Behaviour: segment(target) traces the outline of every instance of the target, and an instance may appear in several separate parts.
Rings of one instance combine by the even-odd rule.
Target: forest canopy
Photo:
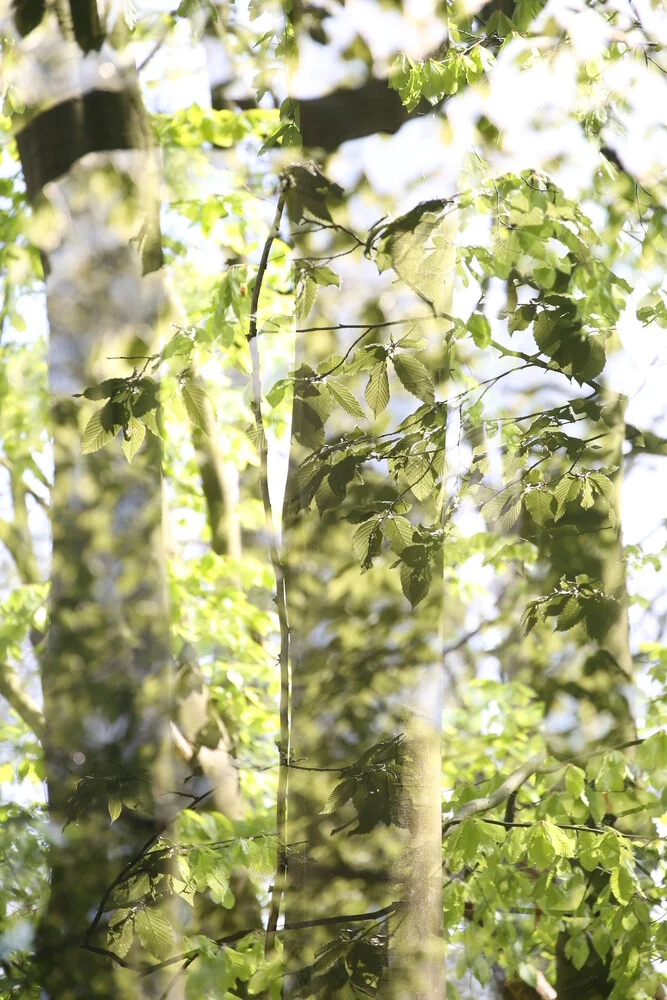
[[[665,580],[667,445],[664,406],[667,13],[652,0],[331,0],[183,2],[0,1],[0,980],[0,1000],[473,1000],[663,1000],[667,995],[667,665]]]

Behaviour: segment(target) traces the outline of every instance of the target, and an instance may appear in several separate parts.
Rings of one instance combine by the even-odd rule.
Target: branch
[[[469,802],[462,806],[454,816],[443,825],[443,836],[454,826],[459,824],[469,817],[489,810],[497,806],[504,801],[514,792],[530,777],[539,771],[546,757],[546,753],[542,751],[533,756],[523,765],[515,771],[493,792],[489,795],[480,797]]]
[[[0,663],[0,693],[12,708],[33,732],[39,741],[43,739],[45,723],[43,714],[37,704],[24,689],[14,669],[7,663]]]
[[[378,919],[390,915],[402,906],[402,901],[396,901],[380,909],[363,913],[326,917],[309,920],[286,922],[278,933],[315,927],[354,923]],[[191,964],[201,953],[200,949],[196,949],[170,958],[164,961],[141,970],[143,977],[151,975],[181,961]],[[262,928],[254,927],[239,930],[215,940],[216,944],[220,947],[233,943],[250,934],[256,933]]]
[[[107,887],[101,899],[96,912],[84,934],[82,945],[85,949],[90,951],[94,950],[104,954],[106,950],[92,947],[89,942],[103,915],[107,903],[113,892],[129,875],[132,871],[146,856],[151,848],[174,821],[181,811],[180,809],[175,815],[161,824],[158,830],[153,833],[134,856],[129,860],[116,877]],[[210,789],[198,796],[193,796],[187,808],[193,809],[202,801],[209,797],[215,789]]]
[[[279,750],[280,760],[276,808],[277,862],[266,930],[265,954],[269,954],[274,948],[281,899],[286,877],[287,863],[286,833],[288,764],[290,753],[290,730],[289,725],[290,703],[289,646],[289,630],[287,614],[286,585],[280,550],[275,532],[269,490],[268,467],[268,450],[261,409],[262,394],[260,360],[257,339],[257,314],[263,281],[268,264],[271,246],[278,235],[288,192],[282,184],[272,225],[264,245],[251,298],[248,338],[252,368],[251,380],[252,398],[251,406],[257,432],[257,444],[260,460],[260,487],[269,541],[270,557],[275,577],[276,589],[275,601],[280,625],[280,648],[278,660],[280,672],[280,733]]]
[[[549,774],[565,768],[571,760],[561,760],[557,764],[547,767],[542,767],[547,755],[546,751],[540,751],[515,771],[490,795],[474,799],[462,806],[454,816],[443,824],[443,836],[447,834],[452,827],[459,824],[469,817],[489,810],[499,805],[513,795],[528,778],[535,774]],[[634,739],[610,748],[595,748],[573,759],[580,761],[611,750],[621,750],[631,748],[642,744],[644,739]],[[487,820],[487,822],[506,827],[531,827],[534,823],[519,823],[496,820]],[[588,832],[602,832],[595,828],[563,824],[554,824],[564,829],[580,830]],[[650,837],[624,833],[620,836],[648,841],[662,839],[656,836]]]

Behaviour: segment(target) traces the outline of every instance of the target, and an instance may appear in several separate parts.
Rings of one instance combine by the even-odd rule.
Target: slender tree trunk
[[[304,928],[286,935],[287,977],[284,1000],[316,992],[318,972],[307,969],[320,950],[333,942],[354,939],[365,956],[351,982],[376,990],[380,1000],[444,1000],[445,964],[442,936],[441,753],[443,587],[435,574],[427,598],[413,610],[403,594],[391,551],[377,557],[374,567],[362,574],[350,541],[355,525],[345,518],[356,506],[367,506],[397,494],[388,476],[377,467],[363,468],[363,485],[353,485],[344,499],[328,493],[325,479],[313,509],[295,512],[294,501],[300,491],[299,466],[316,443],[318,421],[305,396],[294,401],[292,447],[283,525],[292,684],[290,749],[292,765],[288,769],[286,923],[339,917],[333,926]],[[324,358],[344,355],[359,331],[351,330],[341,334],[313,332],[297,336],[296,370],[304,363],[315,369]],[[341,778],[336,770],[360,762],[353,801],[324,807]],[[395,380],[387,413],[390,427],[418,405]],[[442,327],[429,327],[430,346],[421,356],[438,382],[442,367]],[[414,503],[410,517],[428,524],[440,515],[437,502]],[[306,325],[315,327],[335,319],[359,323],[364,305],[351,315],[349,299],[345,316],[310,315]],[[334,412],[327,424],[327,443],[335,442],[342,429],[340,414]],[[341,991],[355,961],[338,962]],[[296,247],[300,257],[309,257],[304,240]],[[370,273],[362,292],[372,300]]]
[[[134,79],[114,67],[108,90],[92,90],[41,108],[17,138],[27,187],[44,237],[54,458],[52,508],[53,558],[48,637],[41,664],[45,723],[44,745],[50,818],[50,896],[38,933],[35,978],[43,996],[59,1000],[149,997],[160,987],[119,969],[91,948],[106,948],[106,928],[115,897],[99,912],[106,888],[173,810],[168,748],[170,658],[162,522],[161,450],[159,440],[150,434],[130,466],[116,440],[95,454],[82,455],[82,434],[87,420],[102,403],[80,405],[73,396],[105,378],[123,376],[145,362],[109,359],[149,354],[167,302],[159,274],[152,274],[161,263],[156,193],[157,173],[149,126]],[[75,38],[82,49],[98,48],[96,6],[92,20],[80,6],[61,20],[63,53],[72,54]],[[109,56],[103,78],[109,80]]]

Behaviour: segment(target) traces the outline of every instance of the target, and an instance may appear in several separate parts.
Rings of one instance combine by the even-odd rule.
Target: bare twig
[[[286,584],[280,549],[274,526],[268,482],[268,450],[261,408],[262,393],[259,349],[257,342],[257,314],[263,281],[268,264],[272,244],[278,235],[287,196],[287,189],[283,184],[279,195],[274,218],[262,251],[251,299],[248,339],[252,368],[251,380],[252,396],[251,406],[257,432],[257,444],[260,460],[260,487],[267,529],[269,536],[270,557],[275,577],[276,591],[275,599],[280,629],[280,648],[278,660],[280,672],[280,727],[279,754],[280,760],[276,808],[277,860],[266,931],[265,954],[273,951],[287,866],[286,829],[288,764],[290,752],[290,683],[289,660],[289,628],[287,615]]]

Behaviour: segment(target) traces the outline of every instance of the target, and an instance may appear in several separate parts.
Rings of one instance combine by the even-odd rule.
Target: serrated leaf
[[[121,958],[126,956],[132,944],[134,933],[134,920],[130,917],[117,924],[109,928],[107,941],[109,949]]]
[[[369,544],[374,531],[377,527],[377,519],[372,517],[359,525],[354,532],[352,538],[352,545],[355,553],[362,564],[366,561],[369,553]]]
[[[365,398],[375,417],[385,409],[390,399],[387,365],[386,361],[381,361],[373,366],[371,370],[369,380],[365,392]]]
[[[435,481],[428,460],[421,456],[417,455],[410,458],[404,471],[405,478],[410,488],[416,499],[422,501],[431,495],[435,485]]]
[[[637,748],[637,760],[640,766],[649,770],[660,770],[667,769],[667,732],[660,730],[649,737]]]
[[[470,318],[466,325],[476,346],[483,349],[487,347],[491,339],[491,329],[489,321],[482,313],[474,313]]]
[[[299,282],[296,301],[296,309],[297,321],[304,321],[310,313],[317,298],[317,283],[309,276],[304,276],[303,280]]]
[[[129,464],[140,448],[145,438],[146,432],[146,428],[143,422],[132,416],[129,422],[127,428],[123,430],[122,450],[127,459]]]
[[[402,384],[410,393],[426,403],[431,404],[435,401],[434,387],[429,372],[423,363],[413,355],[407,354],[396,354],[391,358],[397,375]]]
[[[158,909],[146,908],[137,913],[135,917],[135,925],[137,934],[144,948],[158,959],[166,959],[173,947],[173,930],[166,918]]]
[[[326,384],[332,398],[350,415],[359,419],[366,419],[365,415],[360,403],[348,387],[344,384],[333,378],[328,378]]]
[[[401,563],[400,570],[400,580],[403,593],[410,603],[413,610],[427,595],[430,587],[431,577],[431,570],[428,564],[413,567],[405,563]]]
[[[584,791],[585,787],[585,772],[579,767],[570,763],[566,768],[564,779],[566,790],[576,798],[579,798]]]
[[[542,489],[534,489],[524,494],[524,506],[536,523],[542,526],[546,524],[554,519],[553,509],[554,505],[554,499],[553,495],[550,491]]]
[[[580,482],[578,479],[567,476],[563,476],[556,485],[553,492],[556,502],[556,510],[554,516],[554,521],[558,521],[563,516],[565,512],[567,502],[575,497],[572,496],[573,487],[576,487],[575,496],[579,494]]]
[[[218,865],[206,875],[206,883],[210,891],[211,898],[214,903],[222,904],[229,888],[229,878],[227,873]]]
[[[443,315],[450,311],[455,259],[455,220],[447,200],[435,200],[421,203],[405,215],[386,226],[382,232],[377,247],[376,260],[380,271],[390,265],[405,283],[431,306],[436,315]]]
[[[322,815],[334,813],[351,799],[357,786],[357,782],[355,778],[347,777],[335,787],[321,811]]]
[[[142,421],[146,428],[155,436],[160,437],[160,431],[157,422],[155,410],[149,410],[142,416]]]
[[[520,619],[520,630],[524,636],[528,635],[536,625],[538,620],[538,612],[534,602],[530,602],[526,607]]]
[[[584,609],[581,603],[574,596],[570,596],[561,609],[558,615],[556,625],[556,631],[567,631],[574,627],[584,616]]]
[[[160,357],[162,361],[169,360],[171,357],[178,356],[190,357],[194,350],[195,345],[193,340],[188,336],[182,333],[176,333],[169,341],[162,350]]]
[[[113,378],[104,381],[98,385],[84,389],[83,393],[74,395],[79,396],[83,396],[90,400],[96,401],[105,398],[110,398],[119,390],[125,387],[127,384],[126,380],[121,378]]]
[[[410,521],[404,516],[394,514],[386,519],[384,523],[385,531],[386,536],[392,549],[396,554],[400,554],[404,549],[408,545],[412,542],[414,528]]]
[[[81,449],[81,454],[91,454],[96,452],[116,436],[102,426],[101,417],[102,410],[98,410],[92,416],[88,422],[82,436]]]
[[[569,938],[565,946],[565,956],[571,960],[573,965],[577,970],[581,970],[587,961],[589,954],[589,946],[586,938],[582,933]]]
[[[583,482],[581,492],[581,505],[583,509],[588,509],[592,507],[594,503],[592,484],[587,477]]]
[[[551,839],[544,823],[541,822],[534,825],[528,835],[526,847],[528,860],[539,868],[545,868],[551,865],[556,853]]]
[[[181,386],[181,391],[183,400],[188,416],[194,425],[207,433],[209,428],[208,415],[208,411],[207,407],[211,406],[209,398],[201,386],[191,379],[185,379]]]

